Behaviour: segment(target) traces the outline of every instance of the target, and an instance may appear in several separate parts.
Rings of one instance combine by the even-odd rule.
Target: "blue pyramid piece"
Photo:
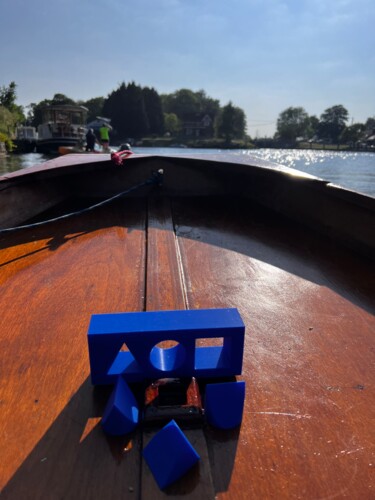
[[[155,435],[143,450],[143,455],[160,489],[165,488],[183,476],[200,458],[200,457],[190,443],[174,420],[172,420]]]
[[[112,435],[123,435],[133,431],[138,422],[139,414],[138,404],[131,390],[125,381],[119,376],[115,388],[110,397],[103,415],[101,423],[105,433]]]
[[[237,381],[233,382],[211,384],[207,384],[205,398],[205,415],[208,423],[215,427],[222,429],[231,429],[236,427],[241,424],[245,397],[245,381]]]

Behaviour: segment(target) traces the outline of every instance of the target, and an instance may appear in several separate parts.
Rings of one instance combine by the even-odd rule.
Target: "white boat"
[[[16,130],[16,136],[13,142],[16,147],[14,151],[16,153],[27,153],[35,151],[38,135],[35,127],[29,126],[19,126]]]
[[[45,107],[42,111],[42,124],[38,126],[38,132],[37,151],[41,153],[57,154],[60,146],[75,147],[84,144],[86,130],[85,126],[87,113],[88,109],[82,106],[60,104],[62,105],[50,105]]]

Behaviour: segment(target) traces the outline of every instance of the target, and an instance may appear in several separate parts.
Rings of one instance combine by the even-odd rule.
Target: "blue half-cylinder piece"
[[[88,342],[92,383],[95,385],[115,383],[118,376],[122,375],[127,382],[135,382],[150,378],[179,377],[189,376],[202,377],[216,377],[241,375],[242,366],[245,327],[237,308],[209,309],[127,313],[104,314],[92,315],[88,332]],[[197,339],[221,339],[221,346],[196,347]],[[177,344],[169,349],[163,349],[156,345],[165,340],[174,340]],[[128,351],[120,351],[124,343]]]
[[[205,403],[205,414],[207,422],[214,427],[222,429],[231,429],[240,425],[242,420],[245,396],[245,381],[232,382],[209,384],[206,385]]]
[[[114,389],[109,399],[101,421],[102,428],[106,434],[113,435],[124,435],[134,430],[138,423],[139,415],[139,410],[137,402],[131,390],[125,381],[119,376],[118,380]]]
[[[155,435],[143,450],[143,455],[160,489],[163,489],[182,477],[201,458],[173,419]]]

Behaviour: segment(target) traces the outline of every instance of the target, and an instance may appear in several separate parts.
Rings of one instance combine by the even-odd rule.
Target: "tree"
[[[163,107],[163,111],[168,114],[172,113],[177,116],[181,123],[186,122],[191,122],[200,121],[204,115],[208,115],[211,119],[212,125],[209,129],[206,129],[206,136],[213,136],[214,132],[214,124],[220,112],[220,102],[207,96],[205,90],[199,90],[198,92],[194,92],[188,89],[181,89],[171,94],[161,95]]]
[[[14,145],[11,139],[13,135],[17,122],[17,114],[11,111],[4,106],[0,104],[0,143],[4,143],[7,151],[12,151]]]
[[[88,110],[87,118],[87,122],[90,122],[95,120],[97,116],[102,116],[103,114],[104,97],[96,97],[90,99],[86,101],[79,101],[79,104],[87,108]]]
[[[366,120],[365,125],[365,129],[368,130],[375,130],[375,117],[370,117]]]
[[[205,129],[205,137],[213,137],[215,133],[215,129],[221,109],[219,100],[213,99],[207,96],[205,90],[201,90],[195,93],[198,99],[200,110],[200,117],[209,116],[211,120],[211,125]],[[246,128],[246,123],[243,127]]]
[[[354,146],[361,138],[365,129],[365,125],[360,123],[355,123],[350,126],[346,127],[345,128],[342,133],[340,137],[340,140],[345,143],[350,143]]]
[[[50,104],[55,105],[75,105],[77,104],[76,101],[75,101],[64,94],[60,93],[56,93],[53,97],[50,103]]]
[[[277,128],[276,137],[284,141],[291,142],[295,142],[298,137],[306,137],[310,123],[308,114],[303,107],[290,107],[281,112],[277,121]]]
[[[4,86],[0,87],[0,104],[10,111],[14,111],[15,104],[17,96],[16,93],[16,87],[17,87],[14,81],[13,81],[8,85],[10,86]]]
[[[200,111],[199,101],[197,95],[192,91],[188,89],[181,89],[169,95],[163,95],[162,98],[164,112],[168,113],[172,113],[176,114],[179,119],[183,121],[188,120],[191,115],[199,113]]]
[[[243,110],[237,107],[233,106],[231,100],[227,105],[223,107],[218,121],[218,135],[225,138],[226,142],[230,143],[232,139],[240,139],[244,137],[246,130],[246,119]]]
[[[119,138],[123,139],[133,137],[137,138],[147,134],[149,129],[142,89],[142,88],[133,82],[126,86],[125,82],[122,82],[116,90],[112,91],[104,102],[103,110],[103,114],[111,119],[112,124]]]
[[[61,93],[55,93],[52,99],[45,99],[37,103],[31,103],[28,107],[27,122],[33,126],[37,127],[43,122],[42,113],[43,109],[47,106],[52,105],[76,105],[77,103],[72,99]]]
[[[127,103],[126,96],[126,86],[125,81],[119,85],[119,87],[111,92],[105,100],[103,106],[103,115],[111,119],[111,122],[116,131],[121,137],[125,137],[124,124],[124,111],[126,108]]]
[[[128,137],[134,137],[139,138],[148,133],[149,129],[149,124],[146,111],[142,88],[133,82],[127,86],[127,103],[126,114]]]
[[[219,100],[213,99],[207,96],[206,92],[203,89],[195,93],[199,104],[200,112],[204,114],[208,114],[214,122],[215,117],[216,117],[220,110],[220,104]]]
[[[16,105],[16,100],[17,96],[16,91],[16,85],[13,80],[9,85],[0,87],[0,142],[4,142],[8,151],[12,151],[14,146],[12,139],[17,125],[23,123],[25,119],[22,106]]]
[[[17,85],[13,80],[8,86],[4,86],[0,87],[0,105],[6,109],[13,114],[14,126],[19,123],[23,123],[25,121],[25,117],[22,106],[16,104],[17,95],[16,92]]]
[[[178,118],[176,114],[174,113],[164,113],[164,122],[165,130],[171,134],[172,136],[177,135],[180,129],[180,123]]]
[[[338,143],[341,135],[346,127],[346,123],[349,118],[349,114],[347,110],[344,106],[340,105],[336,105],[326,109],[321,116],[320,119],[319,133],[322,138],[330,139],[334,143]]]
[[[306,132],[309,139],[311,139],[317,136],[319,132],[319,119],[314,115],[313,115],[308,118],[308,124]]]
[[[143,90],[143,96],[145,107],[147,117],[149,126],[149,134],[162,135],[164,132],[164,118],[162,105],[162,101],[159,95],[155,89],[146,87]]]
[[[11,135],[15,127],[16,123],[16,118],[14,114],[8,109],[4,106],[0,104],[0,132],[7,135]]]
[[[42,122],[42,109],[47,106],[51,104],[51,100],[46,99],[38,103],[31,103],[28,107],[27,121],[31,126],[38,127]]]

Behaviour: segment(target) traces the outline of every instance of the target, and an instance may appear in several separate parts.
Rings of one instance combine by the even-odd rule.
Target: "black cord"
[[[156,184],[160,186],[162,181],[163,171],[159,170],[159,171],[153,174],[149,179],[130,188],[109,198],[98,203],[85,208],[78,211],[73,212],[47,220],[29,224],[10,228],[0,229],[0,234],[14,232],[19,230],[37,227],[53,222],[54,222],[85,213],[107,204],[138,189],[147,185]]]

